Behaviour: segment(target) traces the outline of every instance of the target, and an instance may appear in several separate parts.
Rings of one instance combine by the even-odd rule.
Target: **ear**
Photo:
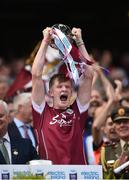
[[[10,115],[8,113],[6,116],[6,122],[9,124],[11,120]]]
[[[103,125],[101,128],[101,132],[102,130],[105,135],[106,133],[106,129]]]
[[[18,107],[17,111],[20,112],[18,111],[22,111],[21,110],[23,106],[24,105],[19,104]]]
[[[51,88],[48,92],[48,95],[52,97],[53,97],[53,92]]]

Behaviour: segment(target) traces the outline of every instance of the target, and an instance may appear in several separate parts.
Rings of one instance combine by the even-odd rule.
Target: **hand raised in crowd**
[[[122,91],[122,82],[119,80],[115,80],[114,83],[116,84],[115,93],[115,100],[116,102],[120,101],[120,100],[122,97],[121,93]]]
[[[112,101],[112,103],[115,102],[115,93],[114,89],[110,84],[107,88],[106,95],[107,95],[107,99]]]

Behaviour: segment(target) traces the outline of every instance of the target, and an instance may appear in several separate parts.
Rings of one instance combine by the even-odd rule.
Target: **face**
[[[70,104],[70,102],[72,94],[72,86],[70,81],[62,82],[60,82],[57,80],[56,79],[53,85],[50,90],[50,95],[53,99],[53,107],[56,109],[66,109]]]
[[[4,99],[5,96],[9,88],[9,85],[5,82],[1,82],[0,85],[0,99]]]
[[[2,105],[0,105],[0,139],[2,137],[6,134],[9,121],[9,117],[6,113]]]
[[[11,103],[8,103],[8,107],[9,111],[10,121],[13,120],[13,119],[15,115],[13,103],[9,102]]]
[[[29,102],[23,105],[20,105],[19,112],[20,117],[18,118],[20,119],[26,123],[30,123],[32,120],[32,113],[31,100]]]
[[[100,94],[97,90],[92,90],[91,95],[90,106],[88,110],[88,114],[92,117],[94,117],[94,116],[96,109],[102,105],[102,98]]]
[[[100,91],[94,90],[92,90],[91,95],[91,101],[90,99],[91,103],[93,101],[97,101],[101,103],[103,102],[101,101],[103,101],[101,96],[99,92]]]
[[[115,125],[116,131],[120,138],[126,141],[129,141],[129,119],[125,120],[119,120],[115,122]]]
[[[110,117],[109,116],[105,124],[104,129],[103,129],[106,136],[109,140],[114,141],[118,139],[118,135],[115,128],[115,125]]]
[[[112,55],[110,51],[104,51],[103,56],[102,54],[101,62],[104,67],[108,67],[111,63],[112,59]]]

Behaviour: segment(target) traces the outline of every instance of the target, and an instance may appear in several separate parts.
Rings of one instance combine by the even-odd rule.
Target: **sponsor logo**
[[[50,171],[46,174],[51,176],[51,179],[66,179],[65,174],[65,172],[63,171],[56,171],[54,172]]]
[[[87,172],[83,171],[84,172],[81,172],[82,177],[83,175],[83,179],[90,179],[88,180],[92,179],[90,180],[96,179],[100,179],[99,174],[98,172],[93,171]]]
[[[60,115],[57,115],[53,117],[49,124],[52,125],[56,124],[57,123],[58,123],[60,127],[65,126],[72,126],[72,119],[68,120],[66,120],[66,114],[65,116],[62,112]]]

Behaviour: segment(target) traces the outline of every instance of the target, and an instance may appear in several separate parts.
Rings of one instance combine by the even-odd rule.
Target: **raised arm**
[[[49,43],[51,39],[51,35],[52,29],[48,27],[47,28],[43,30],[43,39],[41,43],[40,47],[37,53],[32,66],[32,98],[35,103],[39,105],[40,105],[44,102],[45,98],[45,87],[44,83],[42,79],[42,75],[43,69],[45,62],[46,51]]]
[[[107,91],[109,94],[107,98],[108,98],[108,101],[104,103],[101,107],[98,108],[95,112],[94,120],[92,126],[92,130],[93,140],[95,145],[98,146],[100,145],[103,139],[103,136],[102,127],[106,121],[111,110],[112,104],[113,106],[114,98],[114,92],[113,92],[111,87],[109,87],[111,86],[107,87]]]
[[[84,105],[90,102],[91,94],[92,85],[93,75],[93,70],[92,66],[86,65],[85,70],[81,76],[80,78],[80,82],[77,97],[78,95],[79,102],[80,100],[81,105]]]
[[[78,47],[80,53],[84,58],[83,59],[85,63],[87,59],[88,60],[91,61],[91,57],[88,53],[83,40],[82,37],[82,32],[80,28],[73,28],[72,31],[74,41],[75,39],[76,44]]]
[[[93,70],[92,66],[87,65],[86,64],[85,69],[83,73],[80,78],[80,83],[78,91],[78,98],[82,106],[83,105],[84,105],[88,103],[90,99],[91,95],[92,82],[93,78]],[[88,53],[85,46],[83,41],[82,38],[81,29],[79,28],[73,28],[72,31],[73,37],[79,49],[80,54],[85,58],[83,59],[91,60],[91,58]]]
[[[103,136],[102,131],[101,129],[105,122],[106,122],[107,118],[107,117],[109,114],[114,103],[115,93],[113,88],[110,82],[103,73],[100,69],[97,72],[99,77],[102,82],[103,87],[106,93],[107,98],[107,102],[106,102],[100,107],[96,110],[94,119],[92,127],[92,133],[95,146],[96,145],[100,145],[100,144],[102,141]]]

